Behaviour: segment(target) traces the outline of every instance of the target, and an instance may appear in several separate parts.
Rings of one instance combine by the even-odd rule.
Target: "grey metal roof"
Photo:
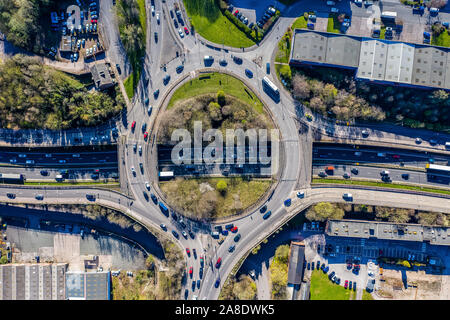
[[[101,300],[108,300],[110,287],[109,283],[110,279],[110,274],[108,270],[103,272],[66,272],[66,299]]]
[[[419,242],[428,241],[432,244],[437,245],[450,245],[450,228],[446,227],[428,226],[424,226],[417,224],[404,224],[372,221],[350,220],[329,220],[327,224],[326,233],[331,236],[365,238],[374,237],[372,238],[391,240],[415,241]]]
[[[343,35],[331,33],[296,29],[294,33],[290,63],[321,63],[341,67],[352,67],[357,68],[356,78],[438,88],[450,89],[450,49],[447,48],[394,41]]]
[[[58,300],[65,299],[64,292],[65,283],[64,278],[67,264],[10,264],[0,266],[0,300]],[[57,274],[57,269],[60,274]]]
[[[293,284],[301,284],[303,277],[303,269],[305,249],[303,242],[291,242],[290,249],[289,261],[288,278],[288,283]]]

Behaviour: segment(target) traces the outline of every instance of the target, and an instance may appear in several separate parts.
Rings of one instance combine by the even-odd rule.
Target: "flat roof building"
[[[363,80],[375,81],[379,82],[412,86],[439,88],[450,90],[450,49],[448,48],[388,40],[384,40],[331,33],[296,29],[293,37],[291,54],[289,63],[293,65],[309,64],[343,68],[356,68],[356,78]]]
[[[68,264],[62,263],[57,264],[8,264],[0,266],[0,300],[65,300],[65,275]]]
[[[111,77],[107,64],[103,63],[96,63],[98,64],[94,64],[91,68],[91,72],[96,88],[100,90],[106,89],[114,85],[114,81]]]
[[[372,238],[388,240],[397,240],[423,242],[425,241],[435,245],[450,245],[450,228],[446,227],[430,226],[425,226],[417,224],[395,223],[370,221],[350,220],[329,220],[326,225],[325,231],[328,236],[364,238]]]
[[[110,271],[96,272],[66,272],[66,298],[70,300],[110,300],[110,292],[111,288],[110,281]]]

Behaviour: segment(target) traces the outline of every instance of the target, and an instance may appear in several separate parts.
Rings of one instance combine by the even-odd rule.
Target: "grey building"
[[[97,89],[102,90],[106,89],[112,86],[114,86],[115,82],[112,78],[110,74],[108,65],[104,63],[96,63],[98,64],[94,64],[91,68],[91,72],[95,86]]]
[[[425,226],[417,224],[395,223],[354,220],[329,220],[326,225],[325,232],[329,236],[363,238],[369,239],[369,238],[389,240],[399,240],[406,241],[427,242],[433,245],[441,245],[450,246],[450,227],[429,226]]]
[[[360,42],[358,37],[348,36],[343,36],[336,34],[296,29],[294,33],[290,61],[291,64],[317,64],[327,66],[332,66],[352,68],[357,68],[358,66],[360,47]]]
[[[344,35],[332,33],[296,29],[293,36],[290,60],[290,65],[317,65],[341,68],[355,69],[357,79],[388,84],[429,88],[437,88],[450,90],[450,49],[448,48],[395,41]]]
[[[70,300],[110,300],[110,292],[111,288],[110,279],[110,271],[96,272],[66,272],[66,298]]]
[[[289,259],[288,276],[288,283],[294,285],[299,285],[302,283],[303,275],[303,271],[305,256],[305,247],[303,242],[296,242],[292,241],[290,247]]]
[[[0,266],[0,300],[61,300],[65,299],[65,276],[67,264],[62,263],[58,264],[9,264]]]

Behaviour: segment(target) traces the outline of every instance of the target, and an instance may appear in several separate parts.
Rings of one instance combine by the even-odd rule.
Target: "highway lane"
[[[337,177],[343,178],[344,173],[348,173],[349,179],[368,179],[375,180],[378,182],[382,182],[381,178],[382,178],[381,172],[386,170],[389,171],[389,176],[393,182],[400,182],[404,184],[415,184],[428,185],[438,187],[449,187],[450,179],[443,178],[439,180],[429,178],[426,172],[422,172],[403,169],[398,169],[362,166],[342,165],[330,163],[335,169],[333,175],[328,174],[328,178]],[[313,165],[313,175],[317,177],[320,172],[324,172],[325,166],[321,165]],[[355,168],[359,169],[357,175],[351,171]],[[408,176],[404,176],[406,173]]]
[[[44,168],[22,167],[0,167],[0,173],[15,174],[22,174],[28,182],[40,181],[56,182],[56,176],[61,174],[61,171],[66,169]],[[113,166],[76,168],[68,169],[68,174],[66,175],[66,179],[72,179],[90,181],[98,181],[99,179],[110,178],[118,178],[118,167],[113,165]],[[99,173],[95,171],[99,169]]]

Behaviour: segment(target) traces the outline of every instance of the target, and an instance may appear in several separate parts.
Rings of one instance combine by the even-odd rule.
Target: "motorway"
[[[160,229],[160,224],[166,224],[168,237],[173,239],[171,230],[177,230],[180,235],[175,241],[182,248],[196,249],[198,255],[205,255],[205,270],[200,290],[189,290],[189,298],[196,296],[202,299],[217,299],[222,285],[234,266],[244,254],[271,232],[277,229],[285,220],[310,205],[322,201],[342,201],[342,194],[352,188],[310,188],[313,146],[312,130],[335,140],[366,141],[415,148],[416,131],[404,128],[364,127],[350,127],[334,123],[314,114],[314,121],[304,123],[304,112],[311,112],[294,100],[284,89],[280,88],[280,102],[276,103],[262,91],[261,79],[265,76],[265,62],[271,62],[271,70],[275,70],[273,63],[275,45],[296,16],[282,17],[263,42],[252,50],[236,53],[203,45],[200,37],[191,33],[181,38],[168,15],[174,4],[174,0],[168,0],[164,3],[155,2],[155,13],[159,13],[160,24],[150,12],[151,1],[146,1],[147,17],[147,53],[144,60],[144,71],[131,106],[128,111],[126,124],[118,127],[121,136],[124,158],[119,163],[126,173],[120,177],[126,180],[133,198],[108,190],[85,188],[38,188],[0,187],[0,200],[6,202],[91,203],[86,198],[86,193],[95,194],[97,203],[121,210],[144,224]],[[281,141],[279,178],[276,188],[267,205],[272,214],[269,219],[263,220],[258,210],[244,217],[237,218],[232,222],[238,226],[241,238],[232,254],[228,253],[228,247],[234,242],[229,235],[221,246],[214,245],[209,233],[215,224],[185,219],[188,229],[195,233],[195,239],[181,237],[182,226],[170,216],[166,217],[152,201],[145,198],[144,193],[153,193],[158,196],[157,166],[154,160],[157,153],[154,135],[157,129],[154,125],[157,115],[164,110],[172,93],[181,85],[190,79],[198,76],[200,70],[216,70],[228,73],[242,80],[262,101],[280,130]],[[450,212],[450,199],[434,196],[382,191],[354,189],[354,203],[378,204],[382,203],[387,206],[402,207],[444,212]],[[420,135],[424,140],[420,147],[426,150],[447,154],[442,143],[450,140],[446,134],[437,137],[435,133],[423,131]],[[106,21],[111,14],[112,0],[101,0],[101,21]],[[198,280],[199,260],[185,255],[188,268],[192,266],[194,270],[193,280]],[[112,61],[119,52],[120,43],[111,41],[108,56]],[[108,35],[109,39],[117,39],[117,27],[112,23],[104,23],[109,26]],[[202,58],[206,55],[214,56],[214,63],[207,69]],[[300,189],[307,191],[305,199],[296,199],[295,192]],[[293,205],[286,209],[282,203],[289,197],[293,198]],[[135,143],[143,146],[143,154],[132,151]],[[241,57],[244,62],[240,65],[234,63],[231,54]],[[149,138],[145,140],[141,127],[146,122]],[[253,71],[253,78],[247,78],[244,73],[245,67]],[[147,114],[146,98],[153,107],[152,115]],[[251,61],[261,56],[263,69]],[[222,257],[222,265],[218,270],[214,265],[218,257]],[[186,289],[191,287],[190,278],[183,287],[182,298]],[[44,193],[44,200],[35,200],[36,193]],[[227,60],[228,64],[225,68],[217,63],[221,59]],[[16,199],[8,199],[5,193],[16,193]],[[167,75],[171,76],[170,82],[164,86],[163,79]],[[174,59],[168,46],[177,48]],[[298,131],[301,124],[306,125],[310,130]],[[132,131],[129,124],[136,120],[136,130]],[[175,70],[180,64],[185,68],[179,74]],[[217,278],[221,280],[219,289],[214,287]],[[369,137],[363,137],[362,130],[368,130]],[[144,185],[147,180],[151,186],[149,192]],[[437,140],[437,144],[429,144],[432,138]],[[154,38],[154,32],[158,32],[158,42]],[[131,167],[135,167],[136,175],[131,172]],[[143,163],[143,174],[138,168]],[[277,84],[272,73],[269,77]],[[185,23],[190,24],[183,13]],[[122,57],[119,63],[127,63]],[[153,94],[156,90],[160,90],[158,95]],[[129,71],[128,67],[121,69]]]

